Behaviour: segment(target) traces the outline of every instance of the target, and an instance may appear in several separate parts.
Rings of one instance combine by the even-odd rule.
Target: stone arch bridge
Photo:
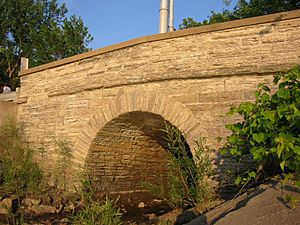
[[[27,140],[36,146],[43,145],[50,153],[45,163],[51,167],[55,146],[55,140],[67,141],[72,150],[74,168],[86,166],[102,179],[104,187],[111,191],[126,193],[139,190],[139,182],[143,180],[154,181],[165,172],[166,152],[161,141],[161,129],[166,121],[177,127],[184,134],[191,149],[199,135],[208,137],[208,143],[216,147],[215,137],[228,134],[223,125],[229,120],[225,115],[231,105],[235,105],[243,101],[253,100],[253,95],[258,83],[270,80],[275,72],[285,70],[300,63],[300,10],[206,26],[168,33],[139,38],[26,70],[20,71],[21,87],[15,101],[18,105],[17,118],[23,127]]]

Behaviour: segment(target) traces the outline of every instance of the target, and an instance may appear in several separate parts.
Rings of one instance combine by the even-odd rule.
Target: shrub
[[[35,193],[39,192],[39,188],[42,180],[43,174],[41,169],[38,164],[34,160],[34,151],[27,146],[23,140],[20,130],[16,128],[16,124],[12,121],[8,121],[7,123],[0,128],[0,186],[1,190],[8,194],[13,194],[22,195],[26,193]]]
[[[247,177],[243,179],[240,175],[236,181],[237,184],[254,178],[258,179],[266,169],[270,169],[270,165],[274,166],[283,172],[293,172],[299,186],[300,184],[299,180],[300,168],[300,65],[286,72],[277,73],[274,77],[273,84],[277,89],[273,94],[271,90],[271,85],[260,84],[256,93],[256,99],[254,103],[248,102],[240,104],[238,107],[234,107],[230,110],[230,114],[239,114],[243,118],[241,122],[227,125],[227,128],[231,130],[232,134],[227,137],[227,145],[222,149],[222,153],[227,152],[236,157],[238,161],[250,156],[256,164],[256,171],[247,171]]]
[[[159,185],[147,182],[143,182],[142,186],[157,196],[165,200],[173,209],[194,206],[200,206],[203,201],[208,199],[210,194],[207,178],[211,175],[212,171],[211,162],[208,153],[208,149],[205,145],[205,139],[200,139],[196,142],[197,146],[193,155],[192,155],[184,138],[180,131],[175,127],[167,124],[164,130],[168,148],[168,155],[169,159],[168,164],[168,171],[167,178]]]

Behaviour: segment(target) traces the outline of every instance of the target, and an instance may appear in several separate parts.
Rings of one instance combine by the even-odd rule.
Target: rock
[[[162,200],[156,199],[155,200],[154,198],[153,203],[162,203]]]
[[[62,204],[60,204],[58,209],[56,209],[56,212],[57,214],[61,213],[64,207],[64,205]]]
[[[65,207],[65,211],[70,212],[74,212],[75,208],[75,207],[74,203],[72,203],[70,204]]]
[[[49,196],[43,196],[41,200],[43,200],[40,202],[44,205],[51,205],[53,201],[53,199]]]
[[[41,199],[33,199],[31,200],[32,204],[33,205],[39,205],[41,203]]]
[[[28,207],[32,206],[32,202],[30,198],[24,198],[21,203],[22,205],[23,206]]]
[[[188,211],[184,211],[179,215],[177,216],[176,223],[178,224],[182,224],[192,221],[196,216],[197,218],[197,214],[192,210],[186,210]]]
[[[57,211],[56,207],[52,206],[44,205],[33,205],[30,207],[28,207],[28,210],[32,212],[38,216],[44,215],[47,214],[55,214]]]
[[[153,220],[158,218],[157,217],[156,214],[152,213],[153,214],[149,214],[145,215],[147,216],[149,220]]]
[[[18,201],[18,199],[19,199],[17,195],[10,195],[10,197],[8,198],[12,199],[13,202]]]
[[[281,180],[277,178],[268,181],[267,183],[255,188],[249,190],[245,193],[209,211],[205,214],[198,217],[185,225],[199,225],[214,224],[218,225],[247,224],[252,224],[293,225],[299,224],[300,218],[300,203],[293,209],[288,207],[282,197],[282,192],[291,194],[300,199],[300,189],[292,184],[286,184],[285,188],[281,189]]]
[[[33,205],[39,205],[41,203],[41,199],[34,199],[28,198],[24,198],[22,201],[22,205],[29,207]]]
[[[58,196],[55,196],[54,201],[53,199],[54,204],[58,206],[64,202],[64,198],[60,195],[56,195]]]
[[[121,209],[122,213],[127,213],[127,210],[125,206],[123,205],[121,205]]]
[[[13,203],[12,199],[8,198],[3,199],[0,203],[0,214],[2,214],[6,215],[10,212],[12,211]]]
[[[64,223],[69,223],[70,222],[68,218],[64,218],[59,222]]]
[[[165,223],[166,221],[172,224],[175,224],[177,220],[177,218],[181,213],[182,215],[182,210],[174,210],[174,211],[164,214],[158,217],[160,222],[164,221]]]
[[[138,208],[144,208],[145,207],[145,203],[141,202],[138,204]]]

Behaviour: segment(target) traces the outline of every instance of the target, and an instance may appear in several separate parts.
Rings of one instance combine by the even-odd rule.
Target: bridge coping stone
[[[300,10],[295,10],[291,11],[278,13],[262,16],[220,23],[203,26],[170,32],[141,37],[109,46],[84,53],[42,65],[20,71],[19,76],[23,76],[31,74],[48,69],[57,67],[93,57],[106,53],[125,48],[137,45],[144,43],[164,40],[204,33],[213,32],[241,27],[249,26],[254,25],[261,24],[269,22],[274,22],[292,19],[300,17]]]

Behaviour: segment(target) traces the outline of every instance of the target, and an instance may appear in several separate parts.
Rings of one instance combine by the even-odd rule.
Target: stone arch
[[[194,116],[192,112],[185,106],[181,103],[176,101],[171,97],[159,94],[139,91],[127,94],[123,94],[114,98],[113,100],[99,109],[90,119],[86,126],[84,126],[80,133],[77,141],[75,144],[75,148],[73,154],[73,167],[75,171],[81,170],[84,167],[90,147],[97,134],[107,123],[123,114],[134,112],[146,112],[160,115],[165,120],[169,122],[180,130],[185,136],[186,141],[190,148],[192,153],[195,146],[195,141],[200,134],[205,136],[205,132],[201,127],[198,120]]]
[[[111,194],[114,193],[123,194],[140,193],[144,192],[141,184],[144,182],[155,184],[163,184],[168,173],[168,142],[164,139],[165,133],[163,130],[167,122],[170,128],[173,126],[161,116],[153,113],[137,111],[122,114],[105,124],[105,126],[99,130],[90,147],[85,163],[85,167],[91,176],[97,188],[98,192],[102,194],[107,193]],[[190,150],[186,142],[186,150],[188,155],[192,157]]]

